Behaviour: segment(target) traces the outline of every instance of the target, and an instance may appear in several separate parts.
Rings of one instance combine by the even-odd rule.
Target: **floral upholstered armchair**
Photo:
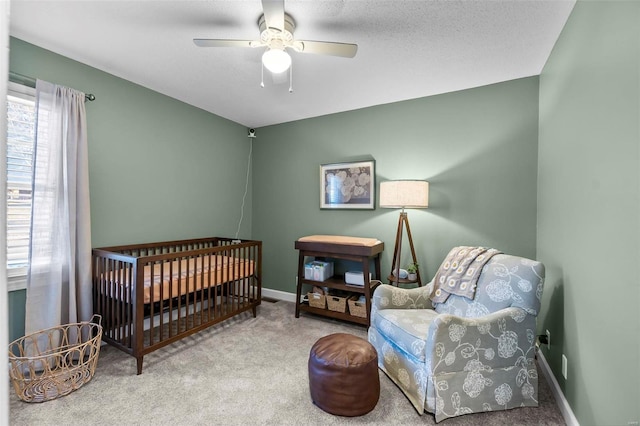
[[[436,422],[444,419],[469,413],[538,405],[538,376],[535,363],[536,319],[540,306],[544,277],[543,263],[510,255],[496,254],[482,267],[473,299],[451,294],[444,303],[430,303],[434,280],[425,287],[406,289],[381,284],[374,292],[368,338],[377,350],[379,366],[405,394],[420,414],[426,411],[434,413]]]

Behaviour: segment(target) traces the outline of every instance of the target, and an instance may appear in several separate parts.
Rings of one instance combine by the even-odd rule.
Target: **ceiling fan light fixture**
[[[270,48],[263,53],[262,58],[262,63],[267,69],[273,73],[281,73],[287,70],[291,65],[292,60],[289,54],[283,50],[279,49],[272,49]]]

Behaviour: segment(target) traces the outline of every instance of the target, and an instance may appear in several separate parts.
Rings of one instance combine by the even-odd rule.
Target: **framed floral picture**
[[[326,164],[320,166],[320,209],[375,209],[375,161],[369,160],[367,161],[342,163]]]

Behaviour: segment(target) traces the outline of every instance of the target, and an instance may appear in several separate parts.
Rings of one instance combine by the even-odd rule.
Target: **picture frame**
[[[375,209],[375,160],[324,164],[320,165],[320,209]]]

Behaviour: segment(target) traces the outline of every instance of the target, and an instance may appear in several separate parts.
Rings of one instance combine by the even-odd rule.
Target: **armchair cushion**
[[[432,307],[429,297],[432,287],[432,282],[427,285],[428,286],[408,289],[398,292],[396,287],[389,285],[382,285],[377,287],[374,296],[375,303],[374,304],[377,309],[427,309]]]
[[[424,310],[424,315],[415,315],[415,312],[410,309],[385,309],[378,312],[378,314],[373,318],[375,327],[388,337],[404,352],[416,361],[425,362],[425,339],[428,333],[432,320],[439,314],[432,310]]]

